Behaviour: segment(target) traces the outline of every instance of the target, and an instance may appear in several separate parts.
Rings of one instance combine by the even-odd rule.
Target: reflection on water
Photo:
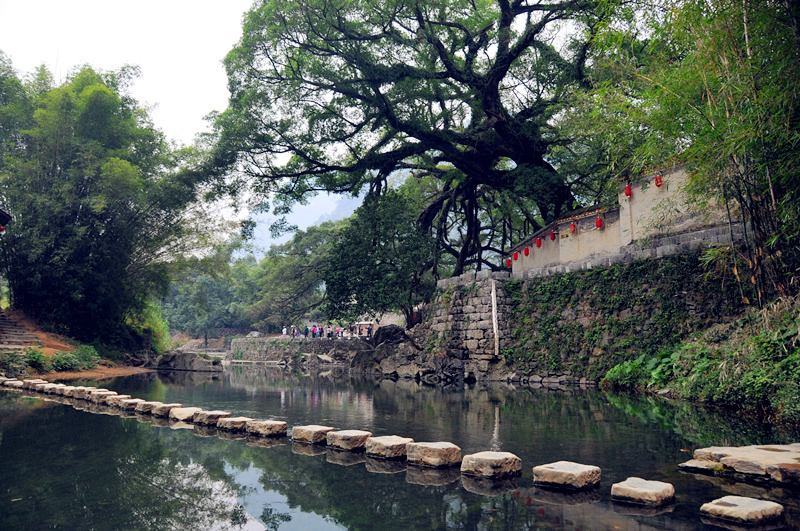
[[[104,387],[136,397],[229,411],[237,416],[286,420],[290,425],[321,424],[343,429],[366,429],[377,435],[402,435],[421,441],[450,441],[460,446],[465,454],[490,449],[513,452],[523,460],[522,477],[498,482],[462,477],[457,470],[428,470],[318,446],[293,444],[287,439],[252,439],[206,427],[170,425],[162,420],[69,400],[49,401],[0,390],[0,529],[64,528],[131,529],[421,528],[485,529],[706,529],[699,516],[700,504],[728,494],[770,499],[785,504],[789,525],[800,526],[799,492],[679,473],[675,465],[688,459],[692,449],[702,446],[784,443],[800,440],[797,434],[688,404],[590,391],[558,392],[514,388],[508,385],[437,389],[406,381],[352,379],[340,373],[311,374],[251,366],[234,368],[222,374],[182,373],[140,375],[103,383]],[[586,492],[553,491],[532,486],[531,467],[556,460],[570,460],[602,467],[601,486]],[[631,476],[674,483],[677,503],[655,511],[610,503],[610,485]]]

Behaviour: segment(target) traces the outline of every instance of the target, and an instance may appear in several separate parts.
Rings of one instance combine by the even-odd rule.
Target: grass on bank
[[[770,421],[800,423],[800,301],[796,299],[780,299],[762,310],[750,312],[736,322],[716,325],[671,349],[664,350],[655,356],[644,354],[634,360],[621,363],[608,371],[602,383],[605,388],[621,390],[659,391],[667,389],[678,398],[739,409],[763,416]]]

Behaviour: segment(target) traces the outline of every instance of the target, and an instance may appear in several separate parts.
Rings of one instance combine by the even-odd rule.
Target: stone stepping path
[[[741,447],[713,447],[697,449],[693,455],[694,459],[679,465],[679,469],[684,471],[726,476],[736,473],[743,474],[749,478],[770,481],[786,485],[800,485],[800,442],[786,445],[757,445]]]
[[[374,437],[371,432],[359,430],[337,430],[328,426],[311,425],[292,427],[292,453],[314,456],[325,454],[327,462],[342,466],[351,466],[363,463],[371,473],[392,474],[405,471],[407,483],[426,485],[445,485],[459,480],[467,491],[486,496],[497,496],[513,491],[518,495],[522,460],[508,452],[488,451],[462,456],[460,447],[448,442],[418,442],[394,435]],[[11,391],[53,395],[55,400],[95,414],[119,415],[173,429],[189,428],[200,437],[217,437],[228,440],[247,440],[247,444],[267,448],[284,444],[279,440],[287,435],[287,422],[271,420],[260,421],[247,417],[232,417],[231,413],[134,398],[101,388],[53,384],[40,379],[20,380],[0,376],[0,387]],[[715,447],[697,450],[691,465],[684,464],[681,468],[691,470],[727,467],[739,472],[745,470],[784,483],[794,481],[800,458],[800,443],[785,445],[750,446],[741,448]],[[533,467],[533,479],[537,489],[537,499],[555,493],[555,503],[570,504],[594,503],[600,499],[595,487],[600,480],[600,467],[563,461]],[[702,505],[700,512],[704,522],[723,527],[782,524],[783,506],[774,502],[738,496],[728,496]],[[672,484],[632,477],[612,486],[611,499],[625,507],[642,507],[656,512],[674,501],[675,493]],[[576,497],[574,503],[564,501],[564,497]],[[783,465],[789,472],[775,471]],[[647,512],[634,512],[640,516],[649,516]]]

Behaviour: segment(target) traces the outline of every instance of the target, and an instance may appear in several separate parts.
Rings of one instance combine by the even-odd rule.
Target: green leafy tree
[[[253,302],[248,307],[247,314],[261,329],[276,331],[284,326],[294,324],[299,326],[302,319],[318,320],[323,317],[321,311],[326,299],[326,288],[324,282],[324,276],[329,266],[333,249],[343,225],[342,221],[326,221],[317,226],[308,227],[305,231],[299,229],[288,243],[271,247],[266,256],[251,273],[250,280],[256,291]]]
[[[47,73],[41,69],[22,95],[6,68],[0,117],[4,124],[0,165],[0,198],[14,218],[2,240],[2,268],[10,287],[13,305],[35,318],[86,342],[101,337],[117,344],[137,340],[125,324],[126,318],[140,314],[151,297],[163,294],[169,282],[168,262],[184,251],[190,242],[191,228],[186,222],[188,209],[195,203],[202,174],[177,171],[183,155],[171,152],[161,133],[153,127],[144,111],[124,91],[137,70],[124,68],[118,72],[99,73],[87,67],[74,73],[62,86],[46,89]]]
[[[683,161],[691,171],[691,192],[698,203],[715,203],[729,209],[731,220],[745,222],[747,230],[746,248],[737,261],[748,264],[760,303],[774,294],[796,293],[796,272],[800,266],[798,239],[800,232],[800,183],[796,174],[800,163],[800,33],[800,10],[794,2],[666,0],[647,18],[641,12],[625,26],[613,27],[600,35],[602,71],[609,73],[582,109],[596,118],[596,126],[585,129],[597,139],[615,132],[616,141],[606,152],[622,176]],[[739,267],[732,270],[740,278]]]
[[[365,315],[402,310],[409,328],[417,323],[414,317],[415,307],[428,299],[434,288],[433,277],[428,273],[432,266],[434,251],[433,241],[419,228],[411,202],[397,191],[389,190],[378,198],[366,201],[349,220],[334,249],[324,277],[327,299],[327,312],[331,318],[354,322]]]
[[[218,140],[213,160],[218,172],[253,181],[255,190],[265,197],[274,193],[280,210],[308,194],[321,191],[382,194],[392,173],[432,177],[442,184],[420,215],[420,229],[434,234],[441,250],[453,257],[452,275],[483,263],[474,257],[485,251],[483,232],[500,228],[482,226],[480,219],[495,191],[525,199],[524,208],[530,223],[549,222],[573,207],[575,199],[570,182],[550,163],[548,152],[565,141],[550,124],[571,91],[584,88],[593,38],[610,14],[611,3],[571,0],[542,3],[525,0],[473,2],[446,0],[399,2],[315,0],[301,4],[284,0],[258,1],[245,17],[242,40],[225,58],[231,93],[229,108],[217,117]],[[461,235],[441,228],[458,217]],[[228,181],[236,188],[242,180]]]

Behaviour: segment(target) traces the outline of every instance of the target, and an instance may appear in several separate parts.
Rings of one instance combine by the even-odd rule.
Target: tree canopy
[[[274,194],[279,208],[316,191],[382,193],[391,174],[436,178],[441,184],[420,215],[421,229],[435,234],[439,246],[454,258],[453,275],[472,267],[501,267],[499,258],[487,263],[476,258],[484,248],[486,228],[479,223],[493,193],[506,193],[531,226],[550,221],[574,207],[576,181],[568,181],[548,160],[548,150],[564,141],[550,123],[571,91],[584,87],[592,39],[609,14],[609,3],[586,0],[549,1],[371,1],[315,0],[301,4],[285,0],[258,1],[245,17],[241,42],[225,58],[231,94],[229,108],[217,117],[218,138],[214,161],[217,170],[249,181],[264,198]],[[463,219],[464,233],[451,241],[452,232],[436,228],[454,216]],[[502,251],[509,242],[494,246]]]
[[[200,174],[178,172],[181,154],[171,151],[161,133],[151,124],[147,115],[124,90],[137,72],[127,67],[115,72],[100,73],[87,67],[73,73],[61,87],[46,86],[50,79],[43,69],[27,83],[20,81],[7,61],[0,73],[0,125],[3,135],[0,145],[0,198],[14,219],[2,239],[2,267],[9,284],[13,305],[33,317],[83,341],[99,337],[124,339],[125,320],[142,312],[149,297],[162,295],[169,281],[168,262],[185,250],[189,239],[188,208],[196,201]]]

